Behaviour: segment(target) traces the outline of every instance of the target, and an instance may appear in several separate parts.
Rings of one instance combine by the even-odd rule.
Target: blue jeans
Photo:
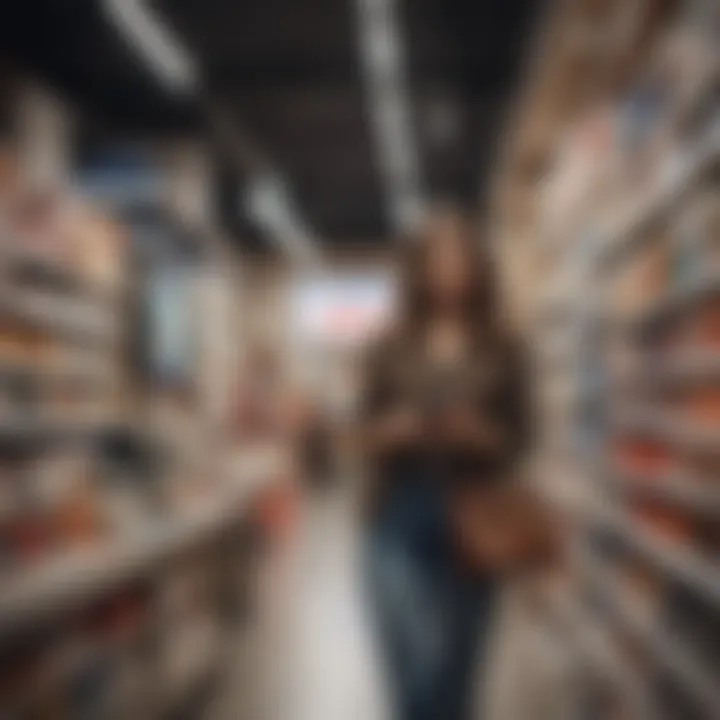
[[[455,564],[448,540],[447,521],[441,495],[429,484],[413,484],[395,492],[369,530],[366,551],[366,578],[372,611],[381,648],[384,654],[394,702],[396,720],[469,720],[476,693],[474,683],[479,676],[478,661],[482,662],[496,592],[494,580],[470,575]]]

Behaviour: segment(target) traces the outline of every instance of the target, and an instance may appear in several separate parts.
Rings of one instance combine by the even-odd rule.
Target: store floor
[[[332,495],[305,501],[295,536],[265,560],[256,579],[253,618],[232,644],[229,677],[212,714],[212,720],[388,720],[382,677],[363,610],[358,579],[358,538],[352,512],[352,502],[343,491]],[[504,632],[505,642],[493,661],[496,708],[484,716],[499,720],[560,720],[566,717],[556,702],[550,707],[547,700],[557,699],[557,672],[547,674],[555,659],[543,650],[542,654],[545,676],[523,679],[522,699],[517,692],[519,678],[516,657],[530,657],[527,632],[518,625],[517,616],[510,620],[510,632]]]

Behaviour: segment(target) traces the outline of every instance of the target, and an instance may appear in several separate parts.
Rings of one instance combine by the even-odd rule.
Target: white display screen
[[[364,343],[381,330],[391,317],[395,304],[395,282],[391,273],[354,273],[309,278],[299,281],[291,294],[290,303],[292,328],[306,340],[332,346],[354,346]]]

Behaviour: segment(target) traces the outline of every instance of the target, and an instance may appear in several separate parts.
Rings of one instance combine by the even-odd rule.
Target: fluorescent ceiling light
[[[196,64],[176,37],[172,35],[167,28],[150,10],[142,0],[105,0],[105,6],[111,18],[144,58],[153,71],[165,85],[177,92],[192,94],[197,88],[199,75]]]
[[[307,225],[301,219],[294,206],[284,182],[276,174],[268,172],[260,175],[253,179],[243,199],[243,204],[253,220],[275,240],[292,257],[304,263],[316,263],[318,259],[317,249],[318,242]]]
[[[199,72],[196,64],[180,43],[148,8],[143,0],[104,0],[106,9],[120,31],[133,45],[163,83],[178,92],[192,94],[199,89]],[[247,196],[247,207],[253,218],[290,255],[305,262],[317,260],[317,244],[313,235],[294,208],[289,195],[281,180],[274,173],[261,173],[252,184]],[[212,118],[220,119],[228,141],[237,140],[240,136],[233,123],[227,121],[227,113],[216,114]],[[246,144],[243,138],[237,145],[244,148]]]
[[[358,8],[359,41],[374,133],[377,159],[395,227],[402,233],[422,221],[424,210],[416,149],[410,116],[410,100],[404,76],[402,42],[396,19],[396,0],[356,0]]]

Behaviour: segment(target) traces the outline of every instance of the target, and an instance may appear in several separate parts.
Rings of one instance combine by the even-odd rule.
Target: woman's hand
[[[444,442],[459,446],[491,451],[500,449],[504,441],[503,433],[499,427],[488,418],[479,415],[474,408],[460,406],[450,410],[443,418],[440,423],[440,434]]]
[[[369,437],[371,448],[375,450],[388,450],[420,440],[422,432],[422,423],[420,415],[412,408],[408,406],[400,406],[390,410],[373,422],[369,430]]]

